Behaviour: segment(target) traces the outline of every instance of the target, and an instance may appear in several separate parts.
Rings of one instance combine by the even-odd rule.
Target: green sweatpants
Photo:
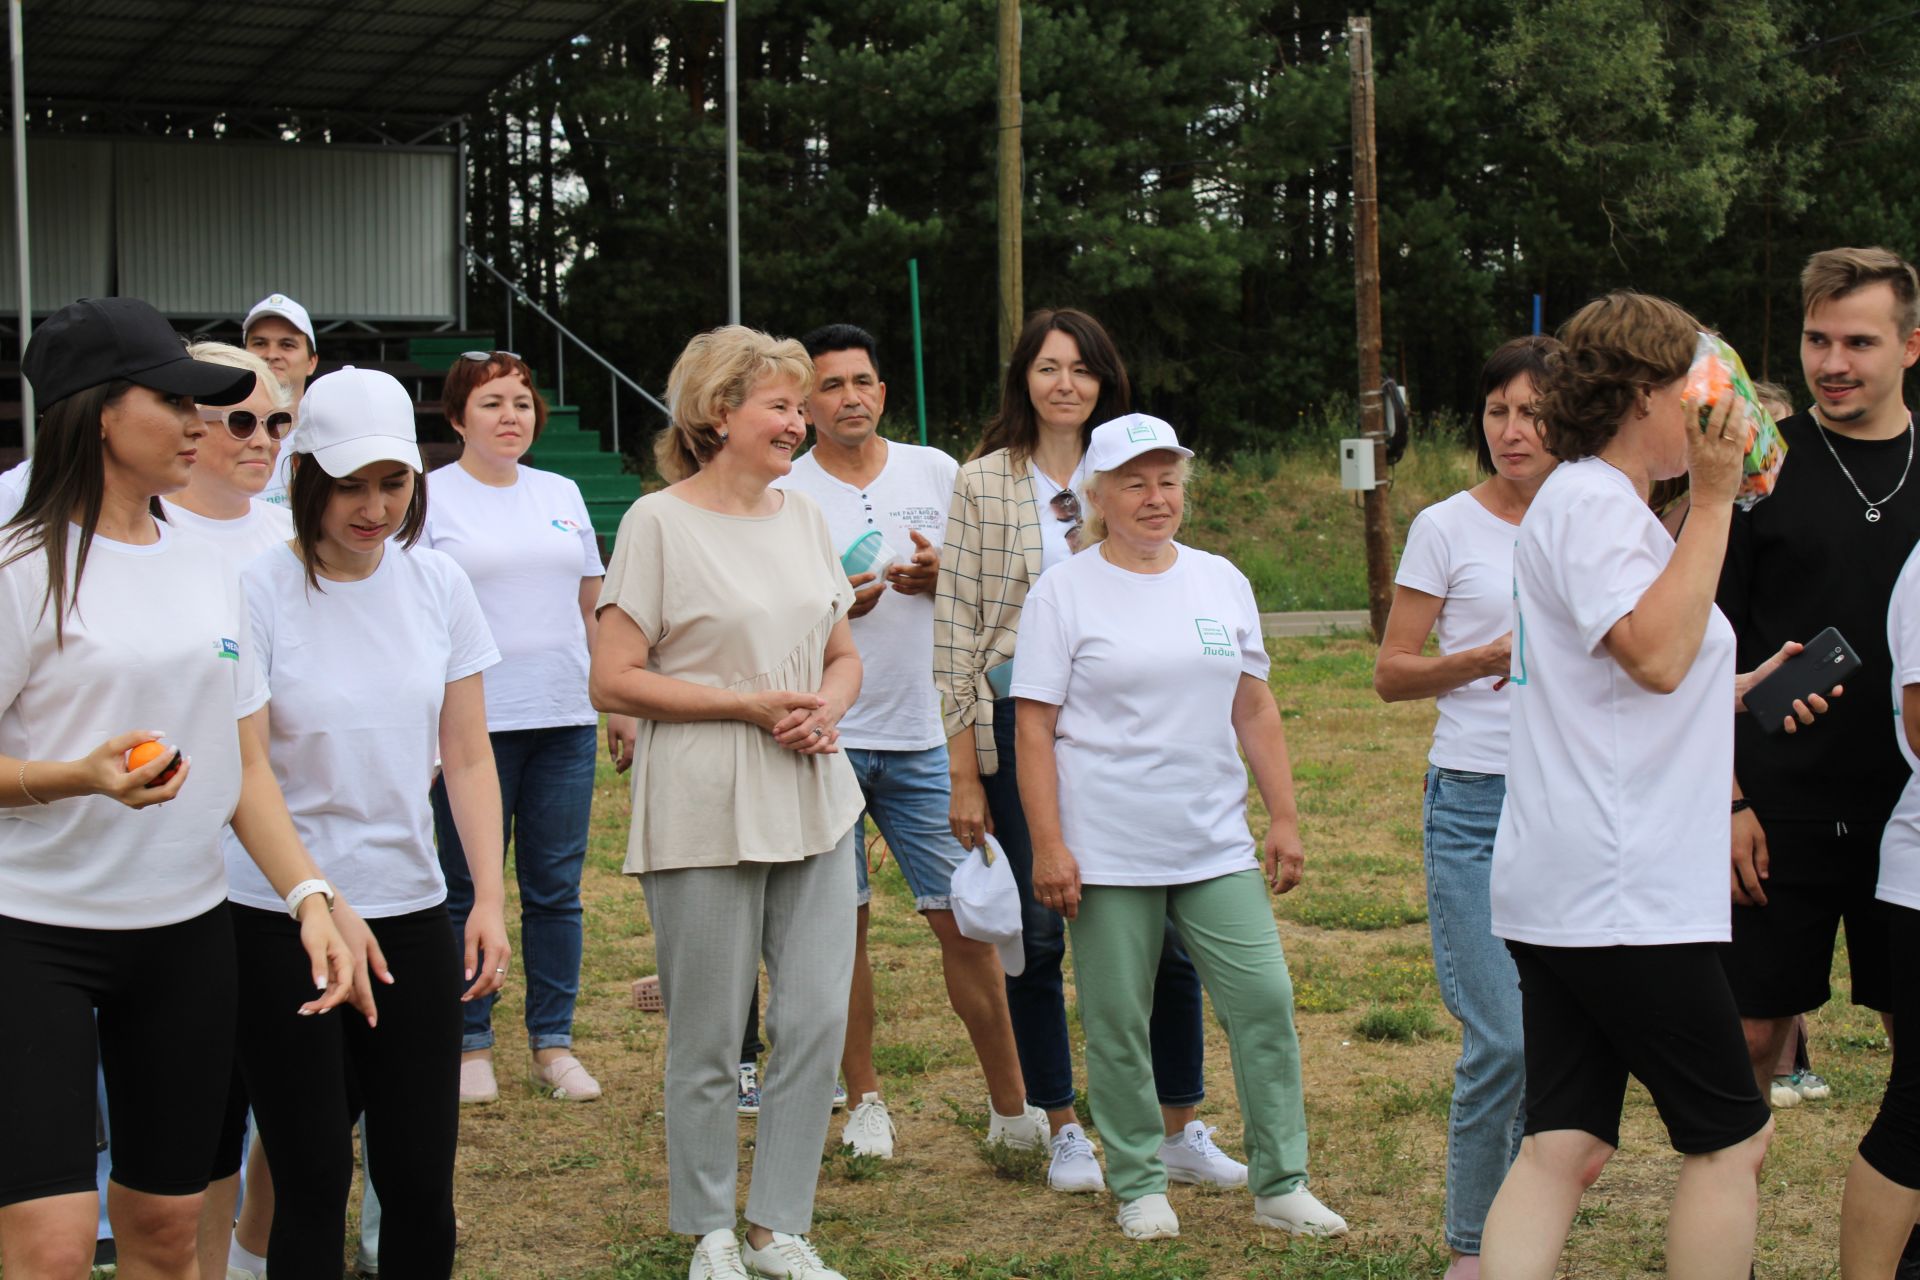
[[[1085,1041],[1092,1116],[1106,1147],[1108,1186],[1122,1202],[1166,1190],[1168,1177],[1157,1152],[1164,1133],[1151,1064],[1149,1022],[1164,923],[1170,914],[1227,1034],[1244,1128],[1251,1191],[1258,1196],[1282,1195],[1306,1184],[1308,1144],[1291,983],[1262,874],[1252,869],[1208,880],[1173,886],[1085,886],[1077,918],[1070,923],[1072,958]]]

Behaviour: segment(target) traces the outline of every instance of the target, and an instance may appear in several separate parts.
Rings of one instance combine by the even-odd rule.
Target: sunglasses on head
[[[517,361],[523,361],[523,357],[518,353],[504,350],[488,351],[475,351],[461,352],[463,359],[485,364],[491,362],[496,356],[504,356]]]
[[[242,409],[226,410],[203,406],[198,409],[202,421],[223,423],[233,439],[243,441],[251,439],[257,428],[264,425],[270,439],[277,442],[283,439],[293,424],[293,415],[287,411],[272,411],[263,419],[251,411]]]
[[[1070,551],[1078,551],[1083,530],[1082,507],[1079,497],[1070,489],[1063,489],[1050,500],[1049,506],[1056,520],[1071,525],[1065,534]]]

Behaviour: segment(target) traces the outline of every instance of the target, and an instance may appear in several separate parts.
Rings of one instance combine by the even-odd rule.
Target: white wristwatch
[[[285,901],[290,916],[297,920],[300,906],[309,897],[315,894],[322,894],[326,899],[329,913],[333,910],[336,895],[333,888],[325,879],[310,879],[297,884],[287,895]]]

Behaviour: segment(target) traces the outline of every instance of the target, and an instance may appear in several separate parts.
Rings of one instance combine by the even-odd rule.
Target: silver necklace
[[[1828,429],[1816,420],[1816,427],[1831,456],[1851,486],[1866,506],[1865,519],[1870,523],[1877,523],[1881,520],[1880,508],[1892,499],[1904,487],[1914,458],[1915,446],[1915,436],[1912,417],[1910,413],[1906,431],[1909,447],[1906,463],[1899,481],[1887,495],[1878,501],[1869,500],[1850,471],[1840,459],[1829,437]]]

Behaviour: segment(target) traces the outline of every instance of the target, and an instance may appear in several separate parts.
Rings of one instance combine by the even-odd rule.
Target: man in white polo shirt
[[[309,313],[300,303],[277,291],[254,305],[243,322],[243,346],[266,361],[270,368],[291,394],[296,426],[283,446],[274,474],[258,498],[283,507],[288,501],[287,485],[298,427],[299,405],[307,384],[317,369],[317,340]]]
[[[886,440],[877,430],[886,402],[871,335],[852,325],[830,325],[802,339],[816,366],[816,383],[804,406],[816,441],[779,484],[806,493],[818,504],[841,551],[875,532],[898,557],[880,576],[856,573],[853,635],[865,670],[859,699],[839,724],[840,741],[861,783],[866,804],[940,945],[948,993],[980,1060],[992,1104],[989,1139],[1017,1147],[1044,1148],[1049,1134],[1044,1112],[1027,1106],[999,960],[993,946],[960,935],[950,905],[951,873],[967,855],[949,830],[948,758],[932,671],[934,591],[957,463],[938,449]],[[866,947],[870,894],[865,857],[857,859],[859,880],[856,960],[842,1067],[854,1105],[842,1141],[859,1153],[891,1158],[895,1134],[873,1063],[875,1003]]]

